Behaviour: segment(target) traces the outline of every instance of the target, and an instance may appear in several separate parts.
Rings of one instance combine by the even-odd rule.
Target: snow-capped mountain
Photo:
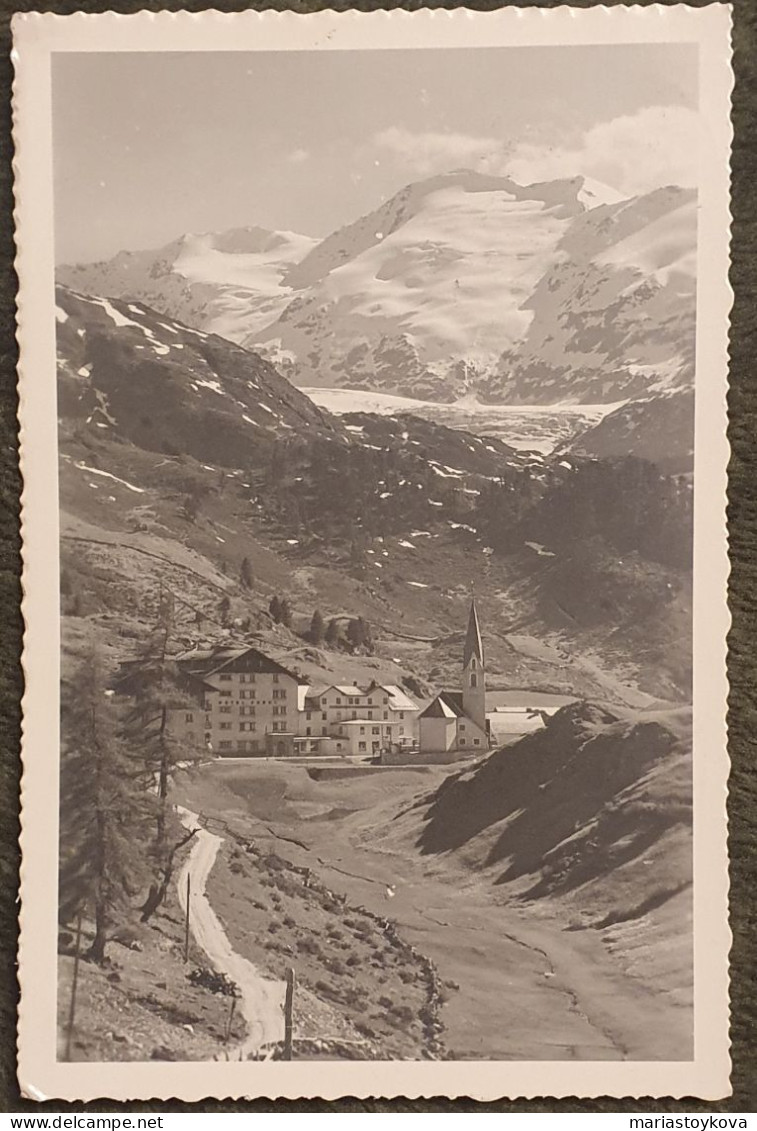
[[[84,265],[58,267],[58,281],[79,292],[109,296],[146,304],[195,328],[240,342],[277,318],[293,295],[282,281],[286,271],[308,253],[317,240],[291,232],[276,232],[257,227],[235,229],[218,234],[185,235],[158,250],[120,252],[110,260]]]
[[[212,236],[185,236],[157,252],[122,253],[106,263],[59,269],[59,279],[78,290],[142,301],[203,331],[218,333],[263,354],[294,383],[304,387],[363,389],[452,404],[464,396],[491,404],[613,403],[692,384],[695,307],[696,196],[673,186],[626,200],[611,188],[581,177],[521,187],[510,179],[462,170],[408,185],[377,209],[322,240],[253,228]]]

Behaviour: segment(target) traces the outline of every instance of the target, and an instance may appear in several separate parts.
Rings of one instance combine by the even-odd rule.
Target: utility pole
[[[69,1013],[67,1027],[65,1057],[66,1061],[71,1061],[72,1040],[74,1028],[77,988],[80,958],[82,915],[80,909],[77,916],[77,924],[74,963],[72,979]]]
[[[288,1061],[292,1060],[293,1013],[293,1009],[295,982],[295,969],[289,968],[287,972],[287,979],[285,1001],[285,1027],[283,1059]]]
[[[186,899],[185,930],[184,951],[184,963],[188,962],[189,948],[190,914],[191,877],[189,871],[187,874]]]

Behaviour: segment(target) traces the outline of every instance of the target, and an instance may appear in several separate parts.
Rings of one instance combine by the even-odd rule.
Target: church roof
[[[462,704],[462,693],[453,691],[441,691],[431,702],[421,714],[420,718],[462,718],[466,717]]]
[[[463,660],[463,668],[467,667],[472,657],[475,656],[483,666],[484,660],[483,646],[481,636],[476,607],[475,598],[471,602],[468,626],[464,649]]]

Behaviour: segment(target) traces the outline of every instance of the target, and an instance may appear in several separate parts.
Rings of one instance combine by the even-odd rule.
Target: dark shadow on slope
[[[525,896],[534,897],[570,890],[633,859],[655,844],[671,826],[690,823],[690,767],[684,739],[677,731],[656,720],[621,720],[605,709],[586,703],[567,706],[556,714],[546,728],[493,755],[478,768],[447,781],[432,800],[418,845],[424,853],[450,852],[467,845],[472,856],[476,849],[467,843],[494,825],[505,825],[493,844],[490,833],[480,851],[482,868],[507,860],[507,866],[496,882],[501,883],[537,873],[539,878]]]

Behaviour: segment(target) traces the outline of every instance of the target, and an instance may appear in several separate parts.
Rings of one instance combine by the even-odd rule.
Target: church
[[[462,691],[441,691],[421,713],[419,719],[419,753],[457,753],[461,755],[487,751],[490,745],[489,729],[486,714],[486,676],[484,652],[475,600],[471,601],[468,625],[463,654]]]

